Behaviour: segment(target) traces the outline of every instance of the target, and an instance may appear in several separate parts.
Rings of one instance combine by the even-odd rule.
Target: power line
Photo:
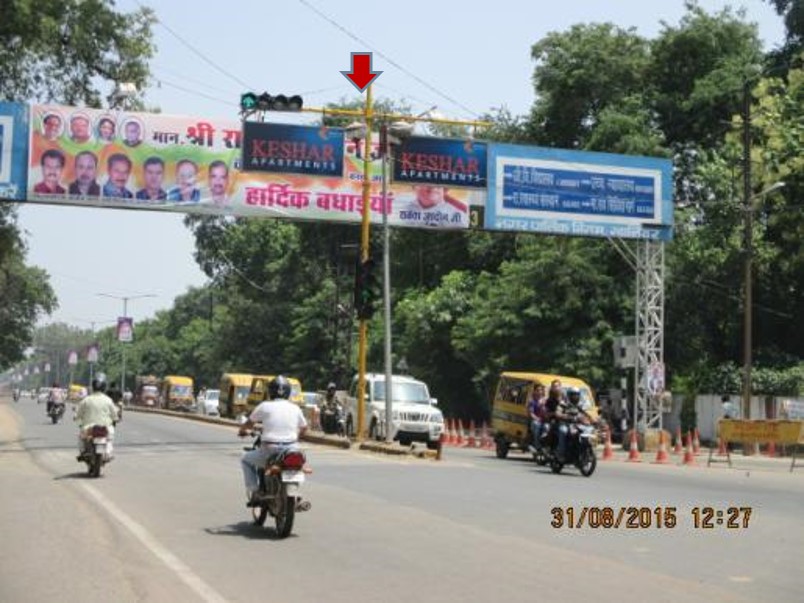
[[[249,85],[242,80],[238,78],[229,71],[221,67],[188,42],[156,15],[155,11],[153,11],[157,23],[163,27],[175,38],[190,51],[206,63],[217,71],[246,89],[252,89]],[[134,0],[144,11],[147,8],[138,0]]]
[[[325,20],[349,37],[367,48],[375,52],[393,66],[442,98],[467,112],[475,117],[479,117],[478,113],[446,94],[442,92],[418,76],[406,69],[386,54],[379,50],[321,11],[306,0],[299,0],[300,3]]]

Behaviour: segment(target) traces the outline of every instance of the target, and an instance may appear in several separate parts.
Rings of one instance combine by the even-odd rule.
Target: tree
[[[154,21],[152,11],[144,8],[129,14],[117,13],[112,0],[0,0],[0,99],[16,101],[33,100],[100,107],[102,98],[101,86],[111,83],[132,82],[142,89],[148,77],[147,61],[152,56],[151,25]],[[44,271],[25,265],[25,248],[20,235],[13,206],[3,203],[0,207],[0,337],[0,367],[19,359],[31,339],[33,326],[38,315],[52,311],[57,304]],[[112,93],[106,98],[112,103]]]

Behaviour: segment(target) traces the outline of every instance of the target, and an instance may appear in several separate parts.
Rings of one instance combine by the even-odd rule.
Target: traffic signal
[[[382,297],[382,292],[379,280],[376,274],[375,269],[376,265],[373,259],[369,258],[358,262],[355,278],[354,305],[358,319],[367,320],[371,318],[376,310],[376,306]]]
[[[282,111],[293,112],[300,111],[303,106],[303,100],[301,96],[297,95],[287,96],[282,94],[274,96],[266,92],[259,95],[253,92],[246,92],[241,95],[240,105],[242,113],[250,113],[256,111]]]

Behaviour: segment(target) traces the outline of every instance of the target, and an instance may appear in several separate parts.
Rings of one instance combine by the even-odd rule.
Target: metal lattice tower
[[[662,428],[662,409],[661,396],[650,394],[647,381],[650,366],[656,363],[664,364],[663,354],[664,332],[664,241],[637,241],[636,248],[637,297],[636,312],[636,331],[637,357],[635,394],[637,408],[642,411],[639,424],[642,429]]]

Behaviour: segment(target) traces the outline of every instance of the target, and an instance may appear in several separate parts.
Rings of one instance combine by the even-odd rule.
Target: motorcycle
[[[62,402],[52,402],[48,411],[48,415],[51,419],[53,424],[55,424],[59,422],[63,416],[65,411],[65,404]]]
[[[259,489],[254,501],[247,503],[251,509],[255,526],[263,526],[269,515],[274,518],[276,531],[279,538],[286,538],[292,531],[296,512],[310,511],[311,503],[302,499],[299,490],[305,479],[305,475],[313,472],[305,466],[306,457],[303,451],[293,446],[280,451],[269,459],[265,469],[258,472]],[[257,430],[251,435],[257,435],[251,447],[243,447],[247,451],[257,449],[261,446],[261,433]]]
[[[557,474],[561,472],[564,466],[570,464],[575,465],[583,476],[588,477],[595,471],[597,461],[592,441],[595,437],[595,427],[584,416],[583,410],[573,414],[568,422],[568,429],[564,459],[559,459],[557,453],[557,436],[555,427],[552,428],[546,442],[533,453],[535,462],[541,466],[550,465],[552,471]]]
[[[84,449],[78,460],[87,464],[89,477],[100,477],[102,466],[111,460],[110,450],[111,440],[109,430],[106,426],[98,425],[93,425],[86,430],[84,437]]]
[[[341,405],[337,403],[334,408],[327,405],[324,406],[321,412],[320,420],[322,431],[326,434],[335,434],[344,437],[346,436],[346,425],[345,414]]]

